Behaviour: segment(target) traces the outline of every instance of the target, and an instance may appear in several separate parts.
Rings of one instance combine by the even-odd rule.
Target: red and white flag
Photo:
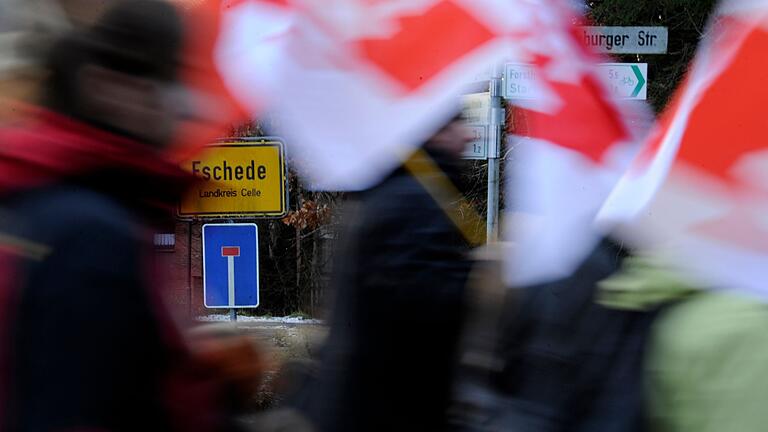
[[[214,62],[228,90],[256,116],[268,109],[277,114],[293,160],[312,187],[320,189],[362,189],[375,183],[403,161],[405,156],[460,110],[459,96],[470,79],[501,60],[532,63],[539,78],[536,100],[519,101],[515,128],[527,138],[513,142],[516,149],[508,169],[515,172],[506,206],[515,210],[509,236],[522,254],[512,254],[509,274],[512,282],[529,282],[568,275],[593,247],[599,234],[591,228],[597,211],[630,159],[632,133],[620,107],[613,101],[597,75],[595,64],[599,61],[575,34],[576,14],[564,0],[206,0],[219,5],[219,32],[214,45]],[[520,224],[524,218],[534,224]]]
[[[179,92],[180,98],[175,101],[183,116],[181,124],[176,134],[172,149],[178,159],[184,159],[212,141],[226,135],[233,125],[247,120],[252,116],[248,108],[235,97],[235,90],[225,82],[225,68],[221,68],[217,59],[219,55],[221,34],[224,30],[223,11],[221,0],[173,0],[172,3],[181,14],[184,30],[180,60],[180,80],[183,86],[183,91]]]
[[[768,75],[768,1],[747,0],[722,4],[687,79],[644,148],[601,212],[600,222],[623,224],[619,234],[643,250],[657,255],[676,265],[703,287],[735,289],[768,298],[768,139],[768,125],[764,113],[768,95],[765,79]]]
[[[506,272],[508,284],[520,286],[542,283],[566,277],[573,273],[596,245],[602,234],[594,225],[595,216],[632,159],[643,124],[649,123],[642,105],[632,107],[615,99],[599,74],[598,63],[605,59],[591,52],[577,35],[578,14],[567,1],[548,1],[548,7],[542,7],[542,2],[518,2],[526,8],[521,12],[529,17],[528,28],[518,36],[517,43],[525,47],[525,65],[519,65],[519,73],[526,75],[527,99],[510,100],[515,107],[509,123],[508,151],[506,156],[507,186],[505,237],[513,245]]]
[[[219,41],[219,63],[228,84],[254,112],[261,112],[266,104],[283,125],[278,132],[286,137],[291,156],[311,185],[319,189],[362,189],[378,181],[401,162],[406,155],[460,110],[459,96],[470,78],[515,50],[508,35],[520,25],[520,17],[510,1],[498,0],[230,0],[224,10],[224,31]]]

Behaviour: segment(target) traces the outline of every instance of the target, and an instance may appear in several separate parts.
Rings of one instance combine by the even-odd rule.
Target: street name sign
[[[659,26],[585,26],[579,28],[578,34],[585,44],[596,52],[616,54],[666,54],[668,47],[668,28]]]
[[[486,159],[488,146],[488,129],[490,122],[489,114],[491,105],[490,102],[490,94],[487,92],[468,94],[463,96],[463,116],[473,136],[472,141],[468,143],[467,147],[463,154],[463,158],[468,159]]]
[[[508,99],[537,99],[541,97],[541,91],[536,74],[536,69],[533,65],[522,63],[507,63],[504,67],[504,97]]]
[[[287,204],[284,143],[276,138],[263,138],[265,139],[229,140],[208,146],[196,157],[183,165],[186,170],[195,175],[197,181],[181,200],[178,214],[183,217],[217,218],[246,216],[255,217],[281,217],[287,213]]]
[[[647,63],[606,63],[598,65],[600,75],[604,83],[608,86],[615,97],[620,99],[643,100],[647,99]],[[536,68],[530,64],[514,63],[507,63],[505,67],[505,75],[504,94],[505,98],[514,100],[537,99],[543,97],[544,92],[538,79]]]
[[[204,224],[202,230],[203,256],[203,273],[204,303],[207,308],[254,308],[259,306],[259,268],[258,245],[258,227],[254,224]]]

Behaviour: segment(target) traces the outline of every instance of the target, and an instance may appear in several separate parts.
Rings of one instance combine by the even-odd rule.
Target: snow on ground
[[[323,324],[322,320],[312,319],[307,319],[300,317],[258,317],[237,315],[237,322],[252,322],[294,324]],[[197,321],[210,322],[229,322],[230,318],[228,314],[225,315],[221,314],[208,314],[210,315],[198,316]]]

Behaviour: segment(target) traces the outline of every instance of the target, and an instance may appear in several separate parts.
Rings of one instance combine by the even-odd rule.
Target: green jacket
[[[739,432],[768,430],[768,304],[732,292],[698,291],[655,261],[644,258],[635,258],[627,261],[627,267],[619,274],[601,283],[600,301],[610,307],[628,309],[647,309],[667,303],[653,327],[646,363],[646,380],[651,431]]]

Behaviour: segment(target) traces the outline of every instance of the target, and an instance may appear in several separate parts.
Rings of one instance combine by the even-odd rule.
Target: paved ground
[[[277,376],[279,368],[286,363],[306,363],[315,355],[327,332],[327,328],[322,324],[316,321],[305,322],[291,321],[283,321],[277,320],[243,321],[238,321],[234,323],[227,321],[201,322],[202,325],[220,326],[234,329],[250,337],[264,349],[268,350],[275,360],[275,369],[269,372],[255,401],[256,406],[267,407],[273,404],[275,398],[274,381]]]
[[[245,320],[239,320],[235,322],[228,321],[212,320],[202,321],[201,325],[223,326],[236,328],[240,332],[252,337],[266,348],[274,350],[277,357],[291,359],[295,358],[302,359],[308,358],[316,351],[316,346],[322,342],[327,330],[321,322],[316,320],[299,320],[280,318],[275,319]]]

